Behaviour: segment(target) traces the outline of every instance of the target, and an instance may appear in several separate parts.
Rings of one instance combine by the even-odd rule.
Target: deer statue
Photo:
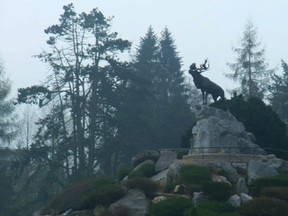
[[[207,104],[207,100],[208,94],[211,94],[214,101],[215,102],[217,101],[218,97],[225,100],[224,91],[221,87],[207,78],[201,75],[201,73],[207,71],[209,68],[208,60],[206,59],[203,64],[201,64],[199,68],[197,68],[195,63],[194,63],[190,66],[189,73],[190,74],[192,75],[196,88],[201,90],[202,94],[203,104]]]

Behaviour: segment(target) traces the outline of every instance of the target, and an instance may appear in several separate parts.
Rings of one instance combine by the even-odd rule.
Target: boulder
[[[119,209],[120,208],[124,209],[129,210],[129,215],[138,216],[144,216],[149,215],[149,208],[150,208],[148,199],[146,197],[144,192],[140,190],[136,189],[132,189],[128,191],[127,195],[114,203],[110,205],[108,211],[112,214],[116,214]]]
[[[232,185],[227,179],[225,176],[218,175],[214,174],[213,176],[212,174],[212,181],[215,182],[221,182],[229,184],[231,187]]]
[[[219,160],[217,160],[211,163],[212,169],[215,169],[215,171],[221,171],[223,170],[229,176],[227,176],[229,181],[233,183],[236,183],[238,180],[239,176],[235,168],[229,163],[225,161]]]
[[[167,183],[168,179],[168,172],[169,170],[167,169],[163,171],[162,171],[151,177],[151,181],[152,180],[161,184],[161,185],[165,185]]]
[[[219,153],[250,154],[266,154],[266,152],[258,146],[252,142],[250,133],[246,132],[244,126],[242,122],[238,122],[234,116],[230,113],[213,107],[202,106],[196,113],[196,124],[192,130],[193,139],[191,147],[189,154],[198,153]]]
[[[135,167],[139,164],[147,160],[151,160],[155,162],[159,159],[160,155],[159,151],[153,150],[146,150],[144,151],[143,151],[137,154],[133,157],[131,162],[133,167]]]
[[[241,197],[238,195],[232,195],[228,200],[228,201],[232,206],[236,207],[240,207],[241,203]]]
[[[173,151],[166,150],[162,150],[160,154],[160,158],[159,159],[156,163],[155,168],[156,172],[162,171],[168,168],[173,162],[177,161],[177,153]]]
[[[204,192],[194,192],[193,195],[192,201],[193,205],[195,208],[201,204],[202,204],[208,201],[204,194]]]
[[[240,196],[242,201],[242,205],[243,204],[253,199],[252,196],[249,195],[245,193],[241,193]]]
[[[246,179],[244,177],[240,177],[237,182],[236,187],[236,192],[237,194],[248,193],[249,191],[248,187],[247,189]]]
[[[270,176],[274,176],[278,174],[278,171],[274,168],[270,166],[269,166],[264,162],[256,160],[251,160],[248,165],[247,173],[248,175],[248,185],[254,185],[257,178]]]

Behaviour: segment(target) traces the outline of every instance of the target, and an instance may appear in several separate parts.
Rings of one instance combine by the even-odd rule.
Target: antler
[[[206,58],[203,64],[200,65],[200,71],[203,72],[208,70],[210,66],[209,61],[208,63],[208,58]]]

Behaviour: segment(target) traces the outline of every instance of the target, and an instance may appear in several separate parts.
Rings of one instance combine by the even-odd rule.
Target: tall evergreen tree
[[[179,56],[171,34],[166,27],[162,32],[159,41],[151,26],[143,39],[142,37],[137,51],[134,64],[135,74],[139,82],[134,82],[132,86],[140,92],[142,96],[139,95],[137,110],[139,111],[139,117],[142,127],[141,133],[136,133],[143,144],[141,147],[147,149],[152,149],[174,147],[178,147],[181,139],[181,136],[192,122],[193,116],[188,104],[187,91],[184,84],[184,77],[181,68],[181,60]]]
[[[258,40],[257,35],[257,30],[250,19],[248,22],[243,33],[243,37],[241,39],[240,47],[232,49],[238,55],[235,63],[228,63],[228,65],[234,73],[226,74],[227,77],[236,81],[240,82],[240,88],[235,90],[244,96],[244,98],[258,97],[261,99],[263,99],[267,90],[270,76],[273,71],[267,69],[268,65],[265,61],[264,54],[266,49],[261,48],[261,44]]]
[[[282,60],[282,66],[283,72],[282,76],[279,76],[275,74],[272,78],[272,83],[269,89],[270,93],[271,93],[269,99],[273,109],[277,112],[281,119],[286,122],[287,125],[288,123],[288,66],[286,62]]]
[[[188,90],[185,85],[183,71],[181,71],[181,58],[179,57],[175,43],[171,33],[167,27],[161,32],[159,44],[160,47],[158,56],[159,60],[159,69],[154,79],[155,81],[154,85],[156,90],[155,95],[155,112],[157,115],[155,119],[157,122],[157,131],[159,145],[163,148],[168,147],[175,147],[179,145],[181,136],[188,127],[192,124],[193,116],[188,103]]]

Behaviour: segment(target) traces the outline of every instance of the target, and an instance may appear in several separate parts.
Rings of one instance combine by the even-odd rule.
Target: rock
[[[249,191],[249,189],[247,187],[246,181],[244,177],[240,177],[237,182],[236,187],[236,193],[239,194],[244,193],[248,193]]]
[[[154,204],[167,199],[167,197],[163,196],[159,196],[155,197],[152,201],[153,204],[154,202]]]
[[[208,202],[207,201],[206,197],[205,197],[203,192],[195,192],[194,191],[192,200],[193,206],[194,208],[195,206],[195,208],[201,204],[206,203],[204,202]]]
[[[237,170],[247,170],[247,168],[248,164],[246,163],[240,163],[232,162],[232,167],[233,167]]]
[[[155,166],[155,162],[151,160],[147,160],[139,164],[134,168],[132,172],[138,170],[139,169],[143,166],[147,165],[148,164],[154,166]]]
[[[131,162],[133,167],[135,167],[139,164],[147,160],[151,160],[155,162],[159,159],[160,155],[159,151],[153,150],[147,150],[143,151],[137,154],[132,158],[132,162]]]
[[[163,171],[162,171],[155,175],[150,178],[152,180],[161,184],[161,185],[165,185],[167,183],[168,179],[168,172],[169,170],[167,169]]]
[[[241,193],[240,196],[242,201],[242,205],[243,204],[253,199],[252,196],[249,195],[245,193]]]
[[[170,164],[171,164],[177,160],[177,153],[172,151],[166,150],[162,150],[164,151],[161,151],[159,160],[156,163],[155,168],[156,172],[162,171],[168,168]]]
[[[227,175],[229,181],[233,183],[236,183],[238,180],[239,176],[235,168],[229,163],[225,161],[217,160],[218,161],[214,161],[211,165],[212,165],[212,170],[213,168],[215,169],[216,167],[216,171],[220,171],[222,170],[226,173],[227,173],[228,177]]]
[[[283,160],[279,158],[272,158],[274,159],[269,159],[266,163],[268,166],[277,170],[280,170],[284,163],[284,160]]]
[[[140,191],[142,190],[134,189],[132,189],[128,191],[127,195],[114,203],[110,205],[108,211],[112,214],[116,214],[118,209],[120,208],[129,209],[129,214],[135,216],[145,216],[149,214],[149,202],[146,197],[144,192]]]
[[[169,169],[168,167],[167,178],[167,182],[169,183],[173,183],[178,181],[179,179],[179,174],[180,176],[179,172],[180,174],[181,165],[179,161],[174,161],[174,163],[170,164]]]
[[[241,197],[238,195],[232,195],[228,200],[228,201],[232,206],[236,207],[240,207],[241,203]]]
[[[106,211],[105,207],[101,206],[96,206],[96,207],[93,211],[94,216],[100,216],[105,215],[103,214],[107,212]]]
[[[278,173],[275,168],[269,166],[265,163],[261,161],[259,161],[251,160],[248,165],[247,173],[248,175],[248,185],[254,185],[257,178],[270,176],[274,176],[278,174]]]
[[[249,133],[245,131],[245,128],[242,122],[238,122],[234,116],[230,113],[213,107],[202,106],[202,108],[196,112],[196,117],[197,121],[195,125],[192,130],[193,140],[191,148],[189,154],[198,153],[219,153],[250,154],[266,154],[266,152],[258,146],[254,144]]]
[[[225,176],[218,175],[214,174],[213,176],[212,174],[212,181],[215,182],[221,182],[229,184],[231,187],[232,185],[227,179]]]

